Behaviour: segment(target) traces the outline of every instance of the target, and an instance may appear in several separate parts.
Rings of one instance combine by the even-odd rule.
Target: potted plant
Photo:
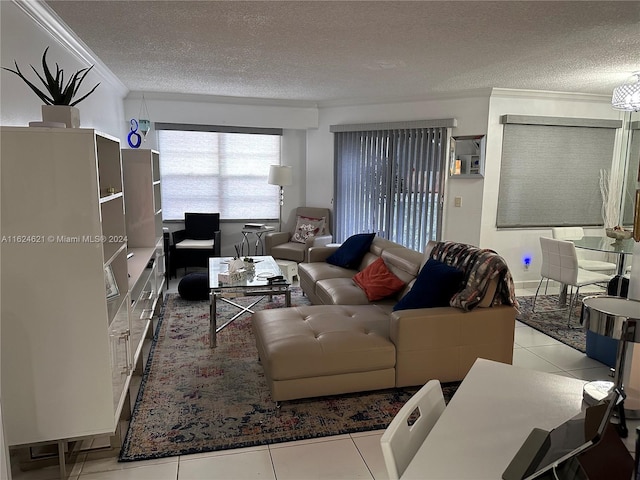
[[[45,87],[46,91],[42,90],[26,78],[19,68],[17,63],[14,59],[15,69],[1,67],[19,76],[45,104],[42,108],[42,117],[44,122],[60,122],[65,123],[67,127],[79,127],[79,111],[75,106],[94,92],[99,85],[99,82],[87,93],[80,98],[76,98],[80,86],[93,66],[81,69],[76,72],[65,82],[63,71],[56,62],[56,72],[54,77],[46,61],[46,57],[49,47],[43,53],[42,60],[43,74],[41,74],[31,65],[32,69]]]

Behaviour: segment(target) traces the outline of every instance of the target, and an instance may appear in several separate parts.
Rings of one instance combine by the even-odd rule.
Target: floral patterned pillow
[[[298,216],[295,230],[290,241],[301,243],[306,243],[307,238],[313,237],[323,232],[325,223],[325,218],[315,218],[302,216]]]

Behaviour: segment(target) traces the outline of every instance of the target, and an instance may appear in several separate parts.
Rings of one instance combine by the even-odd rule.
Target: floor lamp
[[[292,185],[293,176],[292,175],[292,167],[279,165],[270,165],[268,180],[268,184],[277,185],[280,187],[279,212],[279,226],[278,231],[281,231],[282,209],[284,202],[284,186],[288,186]]]

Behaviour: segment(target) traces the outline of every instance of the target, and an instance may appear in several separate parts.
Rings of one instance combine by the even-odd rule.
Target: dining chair
[[[607,283],[613,276],[597,272],[590,271],[579,267],[575,245],[570,241],[544,237],[540,237],[540,242],[542,254],[541,279],[534,297],[532,311],[536,312],[536,302],[541,285],[546,279],[545,294],[547,290],[549,280],[554,280],[565,286],[575,287],[575,293],[571,292],[569,306],[568,326],[570,325],[572,315],[578,296],[580,287],[587,285]]]
[[[586,270],[601,272],[612,273],[616,272],[617,267],[615,263],[599,260],[589,259],[584,256],[583,252],[577,250],[578,266]],[[552,230],[552,235],[554,239],[569,240],[578,240],[584,238],[584,229],[581,227],[554,227]]]
[[[384,432],[380,440],[384,460],[390,480],[399,479],[432,429],[445,408],[445,403],[440,382],[436,380],[430,380],[404,404]]]

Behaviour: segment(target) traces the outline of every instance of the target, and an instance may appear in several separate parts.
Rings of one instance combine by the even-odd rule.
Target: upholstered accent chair
[[[173,243],[171,247],[171,268],[173,275],[179,267],[185,268],[185,274],[187,267],[207,267],[209,257],[219,256],[221,247],[220,213],[185,213],[185,228],[172,233]]]
[[[307,261],[309,248],[316,246],[325,246],[333,241],[330,226],[330,210],[325,208],[307,207],[298,207],[292,214],[281,232],[270,232],[265,235],[266,254],[278,259],[294,261],[298,263]]]

